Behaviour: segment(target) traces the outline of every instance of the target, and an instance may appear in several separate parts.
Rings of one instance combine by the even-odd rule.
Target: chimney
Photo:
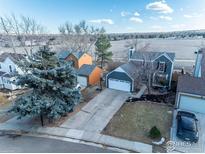
[[[131,58],[135,50],[132,46],[129,50],[129,60]]]

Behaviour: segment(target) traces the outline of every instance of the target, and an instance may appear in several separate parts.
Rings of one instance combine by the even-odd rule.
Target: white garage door
[[[205,99],[194,97],[181,95],[180,100],[179,108],[183,110],[191,111],[194,112],[205,113]]]
[[[77,82],[82,86],[86,87],[87,85],[87,77],[79,76],[77,76]]]
[[[121,90],[122,91],[126,91],[130,92],[131,87],[131,83],[127,81],[125,81],[113,79],[110,78],[108,81],[109,83],[108,84],[110,89]]]

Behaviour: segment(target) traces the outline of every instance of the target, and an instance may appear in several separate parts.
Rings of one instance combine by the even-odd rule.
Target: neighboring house
[[[97,66],[93,64],[93,65],[84,64],[84,66],[83,64],[79,70],[77,70],[77,81],[81,86],[86,87],[90,85],[95,85],[99,83],[102,75],[102,69]]]
[[[178,81],[177,90],[176,104],[176,108],[187,111],[202,113],[205,113],[205,69],[205,49],[200,49],[197,55],[195,66],[195,70],[194,71],[193,76],[184,75],[179,77]]]
[[[92,56],[87,53],[80,51],[74,52],[72,53],[68,51],[62,51],[64,52],[60,52],[58,55],[59,59],[64,60],[71,61],[73,62],[73,66],[77,69],[79,69],[82,65],[87,64],[92,65]]]
[[[23,72],[19,66],[18,67],[17,61],[21,60],[26,57],[22,54],[10,53],[4,53],[0,55],[0,87],[3,88],[11,90],[15,90],[19,88],[19,87],[15,85],[16,75],[19,74],[23,74]]]
[[[152,63],[154,72],[152,75],[152,86],[155,87],[162,87],[171,88],[171,83],[173,68],[174,67],[175,53],[159,52],[138,52],[131,50],[130,49],[129,56],[129,62],[120,66],[111,72],[107,74],[106,80],[106,84],[108,88],[119,90],[132,92],[136,90],[138,88],[139,78],[143,79],[142,75],[140,76],[141,72],[143,68],[145,58],[146,56],[146,62],[148,63]]]

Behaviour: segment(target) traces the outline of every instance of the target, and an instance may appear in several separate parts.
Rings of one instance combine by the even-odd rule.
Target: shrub
[[[161,133],[159,129],[155,126],[153,127],[152,127],[149,133],[149,137],[153,139],[156,139],[161,137]]]

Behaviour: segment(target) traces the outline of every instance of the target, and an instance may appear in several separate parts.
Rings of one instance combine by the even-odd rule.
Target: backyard
[[[171,128],[172,118],[172,112],[173,108],[166,105],[151,102],[137,101],[139,102],[131,103],[127,103],[123,105],[121,109],[117,112],[109,123],[106,127],[102,133],[105,134],[130,140],[143,142],[148,144],[152,143],[153,140],[149,137],[149,132],[152,127],[155,126],[160,130],[162,137],[165,137],[167,141],[168,139],[169,141],[170,126]]]

